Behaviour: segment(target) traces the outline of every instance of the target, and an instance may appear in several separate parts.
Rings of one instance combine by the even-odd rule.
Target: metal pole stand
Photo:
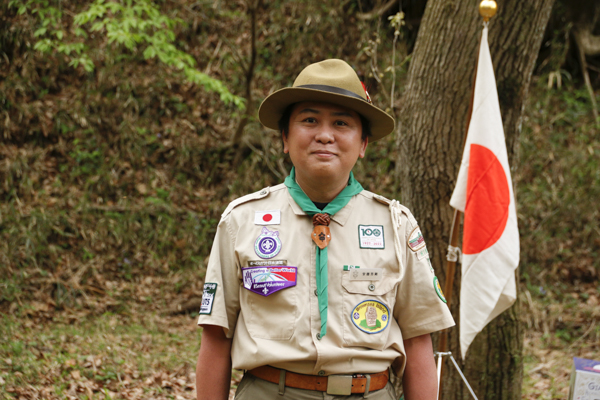
[[[435,356],[437,356],[437,367],[438,389],[438,394],[437,398],[439,399],[439,394],[441,390],[441,380],[442,358],[444,356],[449,356],[453,364],[460,375],[465,384],[469,390],[472,396],[476,400],[478,400],[474,392],[471,387],[454,358],[451,352],[435,352]]]

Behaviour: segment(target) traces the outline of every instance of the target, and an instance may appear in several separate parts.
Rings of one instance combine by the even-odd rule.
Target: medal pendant
[[[331,239],[330,230],[328,226],[320,225],[316,225],[313,230],[311,236],[316,245],[322,250],[327,247]]]

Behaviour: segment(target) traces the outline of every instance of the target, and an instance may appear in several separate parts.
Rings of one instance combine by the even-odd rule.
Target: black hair
[[[286,107],[281,117],[278,122],[278,127],[280,132],[287,138],[289,131],[289,123],[292,112],[294,107],[296,103],[293,103]],[[372,137],[371,126],[370,121],[362,115],[358,113],[361,122],[362,128],[362,139],[364,142],[367,138]]]

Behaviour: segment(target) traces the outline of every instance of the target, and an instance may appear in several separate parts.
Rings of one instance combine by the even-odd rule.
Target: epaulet
[[[229,214],[234,208],[249,201],[261,199],[269,195],[270,191],[270,187],[266,187],[260,191],[243,196],[232,201],[221,215],[221,218],[223,218]]]
[[[377,194],[373,194],[373,198],[380,203],[390,207],[398,208],[402,212],[406,215],[413,226],[417,226],[418,225],[416,220],[408,208],[401,204],[397,201],[388,199],[385,197]]]
[[[388,206],[392,203],[392,201],[383,196],[377,194],[373,194],[373,198],[380,203],[385,205]]]

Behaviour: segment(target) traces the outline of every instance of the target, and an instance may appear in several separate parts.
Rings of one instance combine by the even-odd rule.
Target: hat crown
[[[353,68],[343,60],[335,59],[329,59],[308,66],[302,70],[291,87],[282,88],[272,93],[264,99],[258,111],[259,119],[264,126],[277,130],[282,129],[279,125],[282,117],[288,108],[294,104],[304,102],[318,102],[334,104],[354,111],[369,121],[372,135],[370,139],[371,142],[380,139],[394,131],[395,121],[391,115],[373,105],[362,83]]]
[[[300,87],[308,85],[320,85],[334,87],[353,92],[367,102],[366,95],[362,84],[353,68],[343,60],[335,59],[329,59],[308,66],[302,70],[294,82],[293,87]]]

